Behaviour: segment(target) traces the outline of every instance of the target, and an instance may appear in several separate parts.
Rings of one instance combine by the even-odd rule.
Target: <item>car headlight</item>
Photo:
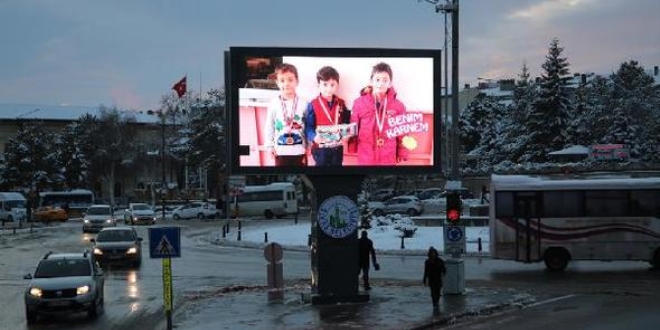
[[[91,221],[88,219],[84,219],[84,223],[88,223]]]
[[[30,287],[29,294],[32,296],[37,297],[41,297],[42,295],[42,290],[40,288],[36,287],[32,287],[31,289]]]
[[[106,220],[107,223],[111,223],[114,221],[112,220],[114,219],[110,218]]]
[[[94,253],[96,255],[103,255],[103,251],[102,250],[98,248],[94,248],[93,254]]]
[[[89,286],[86,285],[84,286],[77,287],[77,295],[83,295],[88,293],[89,291]]]
[[[132,247],[128,249],[126,253],[129,254],[135,254],[137,253],[137,249],[136,247]]]

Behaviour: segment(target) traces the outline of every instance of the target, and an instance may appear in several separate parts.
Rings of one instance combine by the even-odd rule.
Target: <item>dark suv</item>
[[[33,275],[27,274],[24,278],[30,280],[25,295],[25,304],[26,318],[29,325],[35,323],[41,314],[64,314],[72,312],[87,312],[90,318],[94,318],[98,315],[98,311],[103,308],[104,296],[104,276],[102,271],[88,251],[80,253],[48,253],[40,261]]]

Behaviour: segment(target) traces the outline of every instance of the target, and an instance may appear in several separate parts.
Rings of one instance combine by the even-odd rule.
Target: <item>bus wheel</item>
[[[265,210],[264,215],[266,219],[272,219],[274,217],[274,213],[270,210]]]
[[[549,270],[556,271],[561,271],[565,269],[570,259],[570,255],[565,249],[561,248],[549,248],[545,253],[544,261],[546,266]]]

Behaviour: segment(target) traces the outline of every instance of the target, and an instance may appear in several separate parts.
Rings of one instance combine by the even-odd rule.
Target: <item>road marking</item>
[[[579,295],[573,294],[570,295],[562,296],[537,302],[532,304],[526,305],[525,308],[534,307],[541,305],[547,304],[566,299],[569,299],[577,296]]]

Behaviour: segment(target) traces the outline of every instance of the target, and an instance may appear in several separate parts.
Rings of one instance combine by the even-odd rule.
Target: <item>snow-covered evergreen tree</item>
[[[494,98],[485,94],[479,94],[462,112],[459,121],[459,137],[464,148],[470,154],[478,157],[478,168],[470,168],[471,171],[482,172],[484,171],[483,167],[489,168],[492,164],[497,163],[505,159],[505,155],[501,154],[501,149],[505,143],[502,139],[502,133],[504,128],[503,121],[503,117],[505,106],[501,104]]]
[[[547,153],[562,149],[568,142],[567,131],[572,107],[567,86],[567,82],[570,78],[569,64],[566,58],[562,56],[563,48],[559,46],[559,39],[552,39],[546,60],[542,66],[543,72],[540,81],[538,95],[526,120],[526,129],[529,133],[530,139],[522,159],[526,161],[537,162],[544,162],[548,161]]]
[[[90,188],[91,184],[89,178],[90,157],[92,154],[94,138],[91,134],[96,124],[96,117],[89,115],[81,116],[77,121],[66,126],[60,134],[56,136],[55,143],[55,148],[57,163],[62,181],[62,185],[61,189]]]
[[[34,192],[38,192],[52,187],[53,182],[52,178],[56,172],[53,149],[53,134],[45,131],[43,123],[37,122],[22,124],[14,137],[10,138],[5,148],[5,171],[2,173],[5,185],[12,190],[21,190],[27,193]]]
[[[657,122],[658,90],[654,84],[653,78],[644,72],[643,68],[635,61],[630,61],[621,64],[619,68],[610,78],[612,82],[612,99],[613,105],[611,126],[602,139],[604,143],[623,143],[629,148],[631,158],[651,160],[657,152],[658,130]]]
[[[537,94],[536,85],[530,78],[529,68],[524,62],[512,96],[512,103],[505,112],[502,121],[501,143],[500,148],[502,159],[516,164],[524,153],[530,138],[530,133],[527,129],[526,122]]]
[[[571,115],[568,134],[569,135],[568,144],[588,146],[601,143],[602,139],[611,126],[612,119],[612,86],[610,80],[599,75],[595,75],[590,81],[581,81],[575,92],[574,110]]]

